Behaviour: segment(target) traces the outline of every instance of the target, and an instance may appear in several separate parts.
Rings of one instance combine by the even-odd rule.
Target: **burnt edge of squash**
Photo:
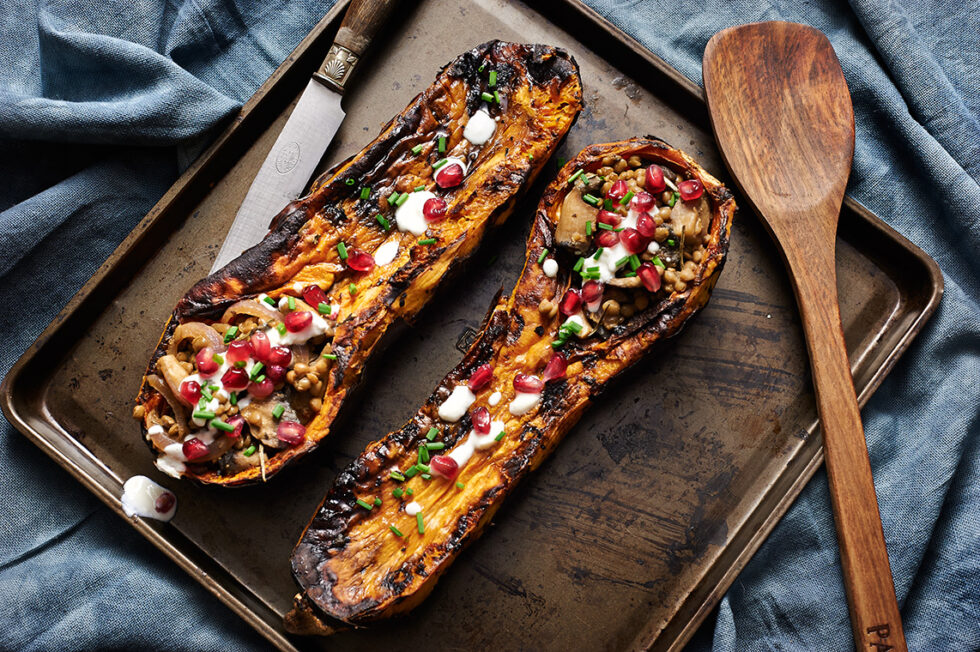
[[[366,491],[383,486],[387,478],[386,467],[394,449],[411,451],[422,441],[429,426],[441,423],[435,413],[453,386],[469,377],[475,368],[493,358],[495,343],[517,337],[525,325],[518,314],[506,311],[508,296],[495,301],[478,335],[460,363],[443,380],[412,419],[405,426],[372,443],[340,473],[303,532],[291,556],[292,575],[301,588],[293,609],[308,621],[318,615],[323,627],[357,626],[408,611],[424,599],[459,552],[478,537],[504,499],[523,477],[539,465],[580,417],[587,403],[598,397],[612,379],[643,358],[659,342],[677,334],[707,302],[726,259],[736,206],[731,192],[684,153],[651,136],[587,147],[563,168],[541,197],[527,246],[528,257],[515,287],[515,305],[525,306],[539,302],[541,287],[554,281],[532,267],[542,246],[553,250],[557,210],[569,187],[568,178],[579,168],[594,166],[603,157],[614,153],[624,157],[635,154],[700,179],[711,202],[711,240],[696,278],[685,292],[668,295],[613,330],[609,338],[596,347],[580,346],[577,352],[584,368],[593,369],[599,356],[615,349],[626,362],[608,378],[581,377],[588,388],[586,401],[575,407],[566,402],[567,378],[547,384],[539,408],[527,416],[548,421],[547,428],[525,425],[520,433],[522,448],[500,468],[505,481],[480,496],[468,511],[457,516],[456,525],[445,540],[430,542],[414,562],[390,569],[375,595],[349,603],[333,594],[337,578],[330,568],[330,561],[340,555],[349,543],[348,530],[361,520],[373,516],[356,505],[355,489]],[[447,452],[471,429],[469,414],[443,429]],[[410,594],[403,594],[417,576],[423,580]],[[304,633],[317,633],[308,627]]]
[[[413,280],[441,257],[452,245],[472,237],[476,242],[465,255],[452,257],[440,279],[450,275],[466,262],[489,227],[498,227],[508,218],[522,192],[529,187],[576,120],[582,107],[582,89],[577,61],[564,49],[541,44],[523,44],[492,40],[479,45],[442,67],[435,81],[413,99],[409,105],[382,127],[380,135],[362,150],[332,167],[313,182],[309,194],[290,203],[272,219],[268,235],[225,266],[196,283],[181,299],[168,320],[142,380],[136,402],[152,408],[164,403],[162,397],[150,388],[144,378],[153,372],[177,326],[187,321],[215,322],[231,304],[283,286],[299,269],[295,263],[303,258],[303,228],[321,217],[333,229],[352,219],[370,226],[378,209],[354,202],[354,210],[344,211],[339,204],[350,198],[349,178],[357,182],[377,170],[401,169],[392,164],[399,154],[420,142],[463,126],[433,124],[430,132],[416,134],[425,121],[432,122],[431,105],[439,99],[439,90],[454,84],[465,84],[465,115],[470,115],[480,106],[479,66],[487,61],[498,71],[497,88],[506,89],[522,84],[548,89],[567,119],[556,132],[533,134],[546,145],[546,155],[522,162],[520,169],[504,176],[502,169],[477,189],[485,195],[503,193],[509,198],[488,214],[474,234],[465,231],[443,246],[432,247],[385,279],[387,286],[382,305],[373,306],[371,311],[350,316],[365,323],[404,298]],[[206,470],[196,472],[190,464],[183,477],[202,484],[214,484],[228,487],[249,485],[261,481],[257,472],[244,471],[231,477]],[[319,441],[329,433],[329,429],[298,447],[282,450],[266,464],[267,479],[276,474],[282,467],[317,448]],[[357,324],[350,324],[349,335],[330,377],[333,383],[346,383],[345,373],[357,351]],[[155,457],[156,453],[141,425],[142,439]],[[469,186],[467,177],[457,191],[464,193]],[[360,380],[359,372],[347,389],[352,389]],[[400,317],[409,322],[414,315],[401,312]],[[331,405],[333,418],[343,405]],[[378,339],[385,337],[387,326]]]

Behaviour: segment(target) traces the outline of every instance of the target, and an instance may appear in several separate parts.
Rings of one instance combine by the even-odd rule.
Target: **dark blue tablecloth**
[[[940,262],[947,290],[939,311],[863,412],[895,581],[912,649],[980,649],[980,449],[978,417],[980,322],[977,301],[980,243],[980,11],[975,4],[952,0],[695,2],[588,0],[598,11],[697,82],[704,45],[713,32],[729,25],[776,18],[808,23],[826,31],[838,52],[854,99],[858,137],[849,192]],[[7,0],[0,10],[0,303],[0,374],[6,370],[152,205],[227,118],[248,97],[333,3],[329,0],[241,2],[223,1],[85,0],[69,3]],[[266,643],[0,419],[0,624],[2,649],[263,649]],[[821,473],[808,487],[737,581],[692,646],[718,649],[848,649],[852,646],[825,479]]]

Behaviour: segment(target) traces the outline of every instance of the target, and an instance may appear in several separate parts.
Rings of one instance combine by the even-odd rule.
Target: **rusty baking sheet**
[[[3,408],[9,420],[120,514],[121,482],[133,474],[147,474],[176,491],[179,509],[170,525],[135,520],[134,527],[281,649],[374,649],[424,644],[427,649],[678,649],[706,616],[821,462],[821,447],[801,330],[793,297],[778,254],[755,216],[743,211],[735,221],[730,256],[711,302],[684,333],[612,387],[545,464],[516,491],[481,540],[464,553],[425,603],[407,618],[319,640],[285,635],[280,620],[296,590],[287,565],[290,550],[334,476],[367,443],[405,422],[460,356],[455,344],[478,325],[498,288],[510,289],[520,270],[531,208],[557,165],[553,161],[506,226],[490,237],[465,274],[453,281],[374,365],[350,419],[338,426],[319,451],[263,487],[230,490],[181,484],[156,472],[129,412],[145,363],[175,302],[191,284],[206,273],[247,187],[282,123],[283,113],[327,51],[343,8],[342,2],[307,37],[217,141],[174,186],[13,368],[3,385]],[[358,150],[456,55],[489,38],[550,43],[570,50],[581,66],[587,106],[558,154],[567,158],[590,143],[652,133],[689,152],[714,174],[725,178],[698,88],[578,2],[556,0],[528,5],[502,0],[443,0],[408,5],[396,16],[345,102],[348,116],[326,156],[331,164]],[[842,317],[859,397],[865,402],[938,304],[943,284],[935,262],[861,206],[848,200],[840,222],[837,256]],[[372,378],[401,389],[396,395],[370,389]]]

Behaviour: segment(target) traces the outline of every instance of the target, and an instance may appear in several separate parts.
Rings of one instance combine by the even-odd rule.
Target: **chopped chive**
[[[412,153],[416,155],[420,154],[423,148],[424,147],[420,144],[415,146],[411,149]]]
[[[613,230],[618,233],[619,233],[625,230],[625,227],[618,227]]]
[[[265,380],[266,376],[265,374],[260,374],[255,380],[255,382],[260,383],[261,383]]]
[[[628,255],[627,255],[618,260],[614,263],[615,267],[620,267],[626,264],[630,260],[630,256]]]
[[[422,473],[420,477],[425,480],[430,480],[432,476],[428,473]]]
[[[424,529],[423,514],[420,512],[416,514],[417,526],[418,531],[420,534],[424,534],[425,528]]]
[[[427,445],[420,445],[418,452],[418,459],[420,464],[427,463],[430,459]]]
[[[428,465],[424,464],[417,464],[416,467],[417,467],[419,471],[426,473],[430,472],[430,468]]]
[[[285,408],[284,404],[279,404],[273,409],[272,413],[273,417],[277,420],[281,418],[284,412]]]
[[[640,265],[639,257],[635,254],[630,256],[629,264],[630,263],[631,270],[636,271]]]
[[[262,300],[271,306],[276,307],[277,304],[276,304],[275,300],[270,297],[267,296],[263,298],[264,299]]]
[[[489,72],[488,86],[492,87],[496,86],[497,76],[497,72],[498,71],[494,70]]]
[[[258,361],[253,367],[250,374],[250,379],[255,380],[260,375],[263,368],[264,368],[264,364]]]
[[[613,211],[613,203],[612,199],[608,198],[607,197],[604,201],[603,205],[605,210]]]
[[[288,310],[293,311],[296,309],[296,301],[294,297],[293,296],[289,296],[287,300],[287,302]]]
[[[592,234],[592,223],[591,221],[587,221],[585,227],[585,231],[587,236],[591,236]]]
[[[483,92],[482,94],[481,92],[481,99],[482,99],[487,102],[493,102],[494,100],[494,95],[491,94],[487,92]]]
[[[390,205],[396,205],[397,201],[401,194],[395,191],[388,196],[387,200]]]
[[[532,153],[528,153],[528,158],[529,160],[533,160],[533,158],[534,158]]]
[[[591,266],[586,269],[586,271],[590,273],[597,272],[601,269],[597,266]]]
[[[403,481],[405,480],[405,476],[401,473],[398,471],[392,471],[389,475],[389,477],[398,481]]]
[[[352,283],[350,283],[348,288],[349,292],[350,295],[353,296],[357,294],[357,289],[356,284]]]
[[[551,342],[551,347],[555,350],[559,349],[562,346],[567,342],[563,340],[556,340]]]
[[[216,416],[215,412],[208,410],[195,410],[193,413],[193,417],[197,419],[201,419],[205,420],[212,419]]]
[[[437,242],[437,238],[426,238],[428,239],[423,239],[418,241],[418,244],[423,245],[432,245],[436,243]]]
[[[338,359],[336,354],[329,353],[323,353],[322,356],[323,358],[334,361]]]
[[[277,330],[281,336],[285,336],[287,331],[286,327],[283,323],[279,323],[276,327]]]
[[[676,204],[676,202],[679,197],[679,193],[677,192],[673,192],[670,200],[668,203],[669,206],[672,207]]]
[[[581,257],[580,257],[576,263],[573,268],[573,271],[578,272],[581,270],[584,264],[585,259]]]
[[[448,159],[443,158],[438,161],[432,165],[433,170],[437,170],[443,166],[447,163],[448,163]]]
[[[420,192],[424,190],[425,190],[425,185],[419,185],[414,188],[414,192]]]
[[[356,501],[357,504],[363,508],[369,511],[372,510],[374,505],[370,504],[359,498]]]
[[[626,278],[636,277],[638,273],[631,271],[623,273],[623,277]]]
[[[439,153],[443,153],[446,152],[446,137],[441,135],[438,139],[438,144],[437,148]]]
[[[485,69],[486,64],[484,63],[483,63],[478,67],[478,71],[482,73]]]
[[[573,332],[577,334],[581,332],[583,328],[582,325],[575,321],[570,321],[563,325]]]
[[[541,253],[537,261],[539,265],[540,264],[543,263],[547,255],[549,250],[546,248],[544,248]]]
[[[573,174],[569,177],[568,183],[574,183],[574,182],[577,178],[583,174],[584,170],[580,168]],[[561,165],[561,163],[558,164]]]
[[[655,256],[652,260],[653,264],[662,268],[666,268],[664,264],[658,256]]]
[[[603,247],[599,247],[596,251],[594,255],[591,257],[595,260],[599,260],[604,250],[604,248]]]
[[[406,495],[410,496],[414,494],[414,490],[411,488],[407,488],[405,494],[406,492]]]
[[[632,191],[628,191],[620,201],[619,203],[624,206],[628,204],[630,200],[634,197],[635,193]]]
[[[406,202],[408,198],[408,193],[402,193],[398,198],[396,201],[396,205],[399,206],[403,205]]]
[[[597,225],[599,229],[608,230],[614,230],[615,227],[609,224],[607,224],[603,222],[597,222]]]
[[[400,487],[394,489],[392,493],[394,497],[399,498],[404,494],[404,489]]]
[[[465,487],[464,483],[457,481],[455,484],[458,489],[464,489]]]
[[[211,421],[211,425],[219,430],[227,432],[233,432],[235,429],[235,427],[219,419],[214,419]]]
[[[341,260],[347,260],[348,256],[347,248],[344,242],[339,242],[336,247],[338,253]]]
[[[381,499],[378,497],[376,497],[374,501],[374,505],[376,506],[380,506],[382,503]]]
[[[330,303],[322,302],[318,305],[317,309],[320,314],[330,314],[331,308]]]
[[[219,354],[215,354],[212,356],[212,360],[216,363],[220,365],[224,363],[224,358]]]
[[[596,271],[591,271],[587,273],[586,278],[589,280],[600,280],[601,276],[600,272]]]
[[[354,179],[350,178],[345,180],[346,185],[351,186],[355,185],[356,181]]]
[[[505,435],[505,431],[503,429],[494,439],[499,442],[504,436]]]
[[[239,368],[243,368],[247,366],[247,361],[241,360],[243,361],[237,361],[234,363],[234,367]]]
[[[405,478],[411,478],[415,476],[419,471],[418,467],[413,465],[404,471]],[[411,490],[409,490],[409,494],[411,494]]]
[[[425,444],[426,449],[430,451],[435,450],[441,450],[445,448],[445,443],[441,442],[431,442]]]
[[[234,339],[237,334],[239,330],[237,326],[232,326],[226,331],[223,339],[224,343],[229,343],[233,339]]]
[[[379,213],[375,217],[376,221],[378,221],[385,230],[390,230],[391,226],[389,221],[385,217]]]
[[[246,448],[243,452],[243,453],[246,457],[250,457],[252,455],[256,452],[256,446],[254,445],[250,445],[250,446]]]
[[[433,441],[439,433],[439,429],[435,427],[430,427],[430,428],[426,435],[427,440]]]
[[[402,532],[396,527],[394,525],[390,525],[390,530],[398,537],[402,537],[404,536]]]
[[[204,399],[208,402],[213,399],[212,391],[206,387],[201,389],[201,394]]]
[[[365,187],[361,189],[360,194],[360,198],[363,199],[368,199],[370,196],[370,189],[369,187]]]
[[[238,396],[237,392],[232,392],[229,397],[229,401],[231,405],[236,406],[238,401]]]
[[[497,104],[501,104],[501,96],[499,90],[495,90],[493,94],[493,96]]]
[[[590,194],[587,193],[583,195],[583,199],[592,206],[596,206],[600,203],[600,199]]]

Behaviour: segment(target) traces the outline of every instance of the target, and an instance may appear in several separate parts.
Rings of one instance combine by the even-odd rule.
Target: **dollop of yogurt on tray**
[[[122,505],[125,514],[131,518],[136,516],[155,519],[165,522],[172,520],[176,510],[176,498],[173,493],[145,476],[138,475],[130,478],[123,484]]]

